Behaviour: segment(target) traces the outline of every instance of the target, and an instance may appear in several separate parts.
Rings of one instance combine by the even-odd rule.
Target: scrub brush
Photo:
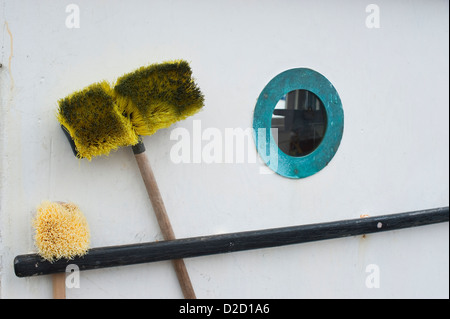
[[[85,255],[88,251],[90,242],[90,233],[86,218],[80,210],[78,206],[72,203],[68,203],[44,201],[37,208],[37,212],[33,222],[33,226],[35,230],[34,240],[38,253],[42,258],[52,262],[62,258],[67,259]],[[65,299],[65,273],[53,274],[53,295],[55,299]]]
[[[96,156],[106,155],[120,147],[138,144],[140,135],[151,135],[161,128],[166,128],[177,122],[197,113],[204,105],[204,96],[192,78],[192,72],[188,62],[181,60],[177,60],[143,67],[121,76],[112,87],[105,81],[93,84],[58,101],[59,105],[57,117],[71,143],[73,151],[77,157],[91,159]]]
[[[203,106],[204,99],[200,90],[192,78],[192,72],[190,66],[186,61],[180,60],[179,61],[169,62],[142,67],[119,78],[114,87],[114,96],[123,111],[123,115],[129,117],[137,134],[142,135],[151,135],[160,129],[168,127],[175,122],[182,120],[198,112]]]
[[[138,136],[133,129],[130,120],[122,115],[123,112],[113,97],[113,90],[107,82],[102,82],[93,84],[82,90],[74,93],[59,101],[59,107],[57,118],[63,127],[70,135],[75,145],[79,157],[90,159],[95,156],[105,155],[122,146],[133,145],[138,142]]]
[[[162,233],[165,240],[174,240],[175,236],[153,173],[145,153],[145,148],[141,136],[154,134],[157,130],[165,128],[198,112],[204,106],[204,97],[197,85],[192,78],[192,72],[188,63],[182,60],[177,60],[148,66],[140,68],[119,78],[112,87],[105,82],[94,84],[59,101],[58,118],[77,158],[86,158],[90,160],[97,155],[107,155],[113,150],[126,145],[131,145],[133,151]],[[185,298],[194,299],[195,295],[183,260],[172,260],[173,264]]]

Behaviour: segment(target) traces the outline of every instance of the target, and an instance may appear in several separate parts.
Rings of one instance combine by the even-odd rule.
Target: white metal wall
[[[366,12],[367,1],[72,1],[79,9],[79,28],[72,24],[70,1],[24,1],[0,0],[1,55],[0,84],[0,175],[0,297],[5,298],[51,298],[51,277],[16,278],[12,267],[14,256],[34,251],[31,224],[34,209],[43,199],[72,201],[80,205],[90,224],[93,247],[161,240],[161,236],[131,151],[128,147],[90,162],[75,159],[55,117],[57,99],[102,79],[111,80],[142,65],[180,58],[190,61],[196,79],[206,98],[206,108],[197,115],[144,139],[148,153],[176,234],[178,238],[356,218],[363,214],[378,215],[445,206],[449,205],[449,23],[449,1],[376,1],[380,20],[379,28],[369,28],[365,21],[374,11]],[[446,223],[413,229],[284,247],[188,259],[186,264],[198,298],[449,298],[449,229]],[[256,99],[269,80],[280,72],[294,67],[307,67],[320,72],[332,82],[341,97],[345,116],[344,136],[337,154],[325,169],[310,178],[292,180],[273,174],[260,174],[258,163],[173,163],[169,152],[177,142],[169,138],[174,128],[185,128],[192,133],[195,127],[218,129],[224,136],[226,129],[251,127]],[[181,292],[169,261],[149,264],[81,272],[80,288],[67,289],[67,298],[182,298]],[[369,264],[379,268],[380,288],[369,288],[366,284]]]

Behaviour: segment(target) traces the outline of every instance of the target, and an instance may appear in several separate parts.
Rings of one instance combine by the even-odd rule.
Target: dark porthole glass
[[[318,147],[324,137],[327,125],[327,114],[324,106],[321,100],[313,93],[307,90],[300,89],[291,91],[281,98],[276,105],[273,111],[271,123],[272,131],[278,132],[274,136],[280,150],[289,156],[300,157],[310,154]]]

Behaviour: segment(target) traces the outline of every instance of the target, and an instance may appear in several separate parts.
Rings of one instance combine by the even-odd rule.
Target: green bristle
[[[180,60],[142,67],[137,70],[119,78],[113,89],[106,81],[96,83],[80,91],[74,93],[59,101],[59,105],[57,117],[60,123],[65,127],[74,143],[79,157],[90,159],[95,156],[106,155],[111,151],[122,146],[135,145],[139,140],[139,135],[151,135],[161,128],[165,128],[176,122],[196,113],[203,107],[204,97],[192,78],[192,72],[187,62]]]
[[[194,114],[200,110],[203,106],[204,98],[202,93],[192,78],[192,72],[189,65],[186,61],[180,60],[179,61],[167,62],[140,68],[119,78],[114,87],[115,97],[122,110],[124,115],[130,118],[138,135],[150,135],[156,132],[158,129],[167,127],[176,122]]]
[[[138,141],[138,136],[132,127],[131,123],[122,113],[113,97],[113,91],[107,82],[100,82],[92,85],[80,91],[74,93],[59,101],[59,107],[57,117],[60,123],[67,129],[75,144],[80,157],[90,159],[95,156],[102,155],[107,155],[110,151],[126,145],[135,145]]]

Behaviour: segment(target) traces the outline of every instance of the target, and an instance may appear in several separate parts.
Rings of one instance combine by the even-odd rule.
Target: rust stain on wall
[[[12,74],[12,67],[11,69],[13,54],[13,37],[12,33],[10,29],[7,21],[5,21],[5,26],[10,38],[10,53],[8,61],[8,69],[11,81],[11,91],[13,91],[14,87],[14,80]]]

